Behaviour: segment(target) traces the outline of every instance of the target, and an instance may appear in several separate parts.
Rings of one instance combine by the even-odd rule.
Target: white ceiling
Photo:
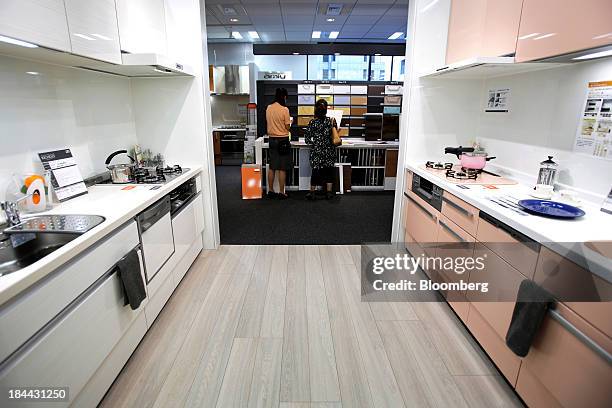
[[[395,32],[406,32],[408,0],[313,0],[309,1],[299,0],[200,0],[205,6],[206,29],[209,42],[262,42],[266,43],[301,42],[329,42],[328,34],[332,31],[340,31],[337,42],[375,42],[400,43],[405,41],[402,36],[399,40],[388,40],[389,36]],[[328,4],[339,4],[343,6],[340,15],[326,15]],[[231,31],[240,31],[244,40],[231,39]],[[248,31],[257,31],[261,40],[251,40]],[[321,39],[311,39],[312,31],[321,31]],[[333,22],[325,21],[329,18],[335,18]],[[233,22],[229,20],[237,18],[238,22]]]

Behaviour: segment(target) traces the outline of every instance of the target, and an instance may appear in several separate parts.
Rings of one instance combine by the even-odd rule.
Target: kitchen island
[[[336,167],[342,169],[344,191],[375,191],[394,190],[396,182],[399,142],[395,141],[367,141],[357,138],[343,138],[343,144],[337,147],[337,156]],[[291,180],[287,185],[287,190],[308,190],[310,186],[310,179],[311,171],[309,159],[310,155],[310,148],[303,139],[291,141],[293,162],[293,170]],[[268,167],[268,148],[267,137],[259,137],[255,143],[255,151],[256,163],[261,165],[266,172]]]

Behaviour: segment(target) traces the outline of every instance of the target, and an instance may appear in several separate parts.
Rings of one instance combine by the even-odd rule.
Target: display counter
[[[399,142],[391,141],[365,141],[361,139],[343,139],[343,145],[336,147],[337,157],[336,166],[342,175],[340,192],[359,191],[382,191],[395,189],[398,157]],[[311,171],[309,158],[310,154],[310,149],[303,138],[291,142],[292,149],[293,167],[291,174],[288,178],[286,190],[309,190]],[[255,155],[257,164],[261,164],[262,168],[267,172],[268,164],[268,145],[266,137],[259,137],[255,143]]]

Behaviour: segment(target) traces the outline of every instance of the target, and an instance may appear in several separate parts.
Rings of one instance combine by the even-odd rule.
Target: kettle
[[[106,159],[105,164],[111,175],[111,179],[113,184],[124,184],[129,183],[133,181],[133,173],[135,160],[131,156],[127,155],[127,150],[119,150],[110,154]],[[110,164],[114,157],[121,154],[126,154],[132,163],[129,164]]]

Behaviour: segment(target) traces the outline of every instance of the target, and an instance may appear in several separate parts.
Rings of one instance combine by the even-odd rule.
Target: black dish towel
[[[544,318],[554,299],[548,292],[537,285],[534,281],[528,280],[523,280],[520,285],[511,321],[506,336],[506,344],[515,354],[521,357],[525,357],[528,353],[531,345]]]
[[[141,303],[146,297],[146,292],[144,283],[142,278],[139,259],[136,248],[124,257],[117,263],[118,275],[122,284],[125,298],[124,306],[129,303],[132,310],[137,310]]]

